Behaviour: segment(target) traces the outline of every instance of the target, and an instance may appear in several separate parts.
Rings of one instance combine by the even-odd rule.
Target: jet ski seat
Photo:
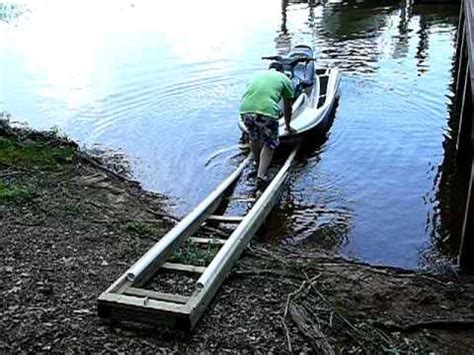
[[[298,63],[293,69],[293,77],[294,77],[298,78],[299,82],[298,84],[304,89],[305,88],[312,86],[314,82],[314,63],[312,62],[309,62],[305,63]]]

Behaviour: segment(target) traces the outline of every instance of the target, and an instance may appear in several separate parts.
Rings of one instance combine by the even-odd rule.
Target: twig
[[[290,301],[292,296],[293,296],[299,293],[304,287],[306,283],[306,281],[303,281],[299,288],[295,291],[287,295],[287,299],[283,316],[284,318],[285,319],[286,319],[288,312]]]
[[[285,308],[284,313],[282,317],[282,322],[285,329],[288,343],[289,350],[290,354],[292,352],[291,341],[288,328],[285,321],[287,316],[290,302],[292,296],[298,295],[303,289],[308,281],[304,280],[306,281],[303,281],[299,288],[295,291],[289,294],[288,294]],[[319,274],[312,278],[313,281],[320,277],[323,274]],[[262,270],[265,271],[267,270]]]
[[[128,182],[134,184],[139,184],[139,182],[135,180],[129,178],[112,170],[101,164],[85,154],[81,152],[77,154],[79,157],[95,167],[100,169],[106,172],[111,174],[116,177],[120,179]]]
[[[360,331],[349,321],[339,312],[335,308],[332,303],[328,300],[326,298],[314,285],[313,283],[310,283],[310,286],[313,290],[320,298],[323,302],[331,308],[337,316],[342,319],[344,323],[350,327],[353,331],[360,335]],[[308,275],[304,272],[305,275],[308,280]]]
[[[291,342],[290,333],[286,324],[285,318],[283,317],[281,317],[281,319],[283,326],[285,329],[288,345],[289,353],[292,353],[292,347]]]
[[[278,256],[274,253],[262,247],[259,247],[251,246],[249,244],[248,248],[250,251],[257,255],[270,257],[270,259],[271,259],[283,264],[283,265],[288,266],[288,265],[287,261],[283,259],[284,258]]]
[[[154,210],[151,208],[148,207],[144,210],[155,216],[163,219],[167,219],[172,222],[175,223],[179,222],[180,221],[176,218],[172,216],[168,215],[163,212],[158,212]]]
[[[233,272],[234,274],[241,275],[269,275],[281,277],[287,277],[295,279],[302,279],[304,278],[300,275],[290,272],[284,270],[266,269],[262,269],[252,268],[254,269],[237,270]]]

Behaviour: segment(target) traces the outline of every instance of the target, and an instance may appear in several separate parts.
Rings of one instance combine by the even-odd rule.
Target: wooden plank
[[[473,130],[472,123],[473,125],[472,112],[471,89],[470,80],[466,72],[464,78],[464,84],[462,93],[460,114],[459,119],[459,123],[458,134],[456,142],[456,150],[457,158],[461,160],[465,160],[472,155],[471,149],[472,145],[472,134]],[[470,68],[466,65],[466,69],[469,73]]]
[[[188,240],[194,243],[205,244],[216,244],[221,245],[225,244],[226,240],[217,238],[204,238],[194,237],[190,237]]]
[[[150,299],[145,302],[143,298],[133,296],[121,295],[103,292],[98,299],[98,312],[100,317],[112,320],[123,321],[129,321],[142,323],[146,323],[154,325],[162,325],[186,330],[191,328],[190,315],[190,308],[186,305],[181,305]]]
[[[231,233],[226,233],[226,232],[220,229],[207,225],[207,222],[202,222],[204,223],[200,226],[204,229],[208,230],[208,231],[223,237],[227,238],[230,234]]]
[[[226,216],[216,215],[212,215],[208,217],[208,221],[213,221],[225,223],[240,223],[244,218],[245,217],[239,216]]]
[[[471,86],[472,88],[474,85],[474,53],[473,55],[474,47],[474,0],[464,0],[465,22],[465,28],[467,39],[467,44],[469,60],[470,73],[469,78],[470,78]],[[471,95],[474,95],[474,90],[472,90]]]
[[[251,197],[240,196],[237,196],[233,197],[229,197],[228,199],[233,201],[242,202],[255,202],[256,200],[255,198]]]
[[[121,294],[107,293],[105,292],[99,296],[98,301],[103,304],[106,303],[117,303],[127,305],[143,307],[152,310],[160,310],[184,315],[189,313],[189,309],[186,305],[176,304],[155,300],[154,299],[144,300],[143,297],[134,296]]]
[[[126,295],[137,296],[145,298],[153,299],[161,301],[182,304],[186,304],[189,299],[189,297],[182,296],[182,295],[166,293],[159,292],[152,290],[140,289],[142,288],[129,287],[122,293]]]
[[[206,269],[206,267],[184,264],[166,262],[166,263],[162,264],[160,268],[163,269],[175,271],[185,272],[192,273],[200,273],[202,274]]]
[[[466,40],[466,32],[463,25],[458,31],[462,31],[458,34],[461,38],[460,43],[459,54],[459,58],[458,56],[459,62],[457,68],[457,75],[455,85],[456,85],[455,90],[457,96],[459,97],[461,90],[463,90],[464,81],[463,80],[467,72],[468,64],[469,59],[466,52],[467,52],[465,38]]]

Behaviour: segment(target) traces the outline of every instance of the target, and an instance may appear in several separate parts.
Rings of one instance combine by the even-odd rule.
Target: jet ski
[[[274,56],[264,57],[261,59],[276,61],[283,65],[285,75],[289,77],[293,84],[294,96],[294,100],[292,106],[292,118],[290,125],[296,132],[291,136],[286,129],[283,116],[279,118],[279,138],[283,141],[297,138],[310,131],[316,133],[319,131],[324,131],[327,125],[328,117],[335,103],[340,81],[340,74],[337,68],[317,68],[314,63],[314,57],[312,48],[306,45],[297,45],[293,49],[287,56]],[[239,119],[239,127],[244,133],[248,133],[241,116]],[[280,103],[282,115],[283,114],[283,102]]]

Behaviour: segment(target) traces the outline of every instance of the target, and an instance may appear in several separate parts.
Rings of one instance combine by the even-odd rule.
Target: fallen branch
[[[120,179],[128,182],[134,184],[138,185],[139,183],[138,181],[131,179],[108,168],[102,164],[96,161],[92,158],[81,152],[79,152],[78,155],[81,159],[87,162],[95,167],[113,175],[114,176]]]
[[[301,332],[310,342],[314,350],[326,354],[335,355],[336,353],[327,340],[327,338],[322,331],[319,326],[319,325],[312,321],[304,307],[300,306],[296,304],[291,304],[289,308],[290,315],[293,321]]]
[[[435,319],[421,320],[416,322],[404,324],[398,324],[391,322],[378,323],[378,325],[392,331],[412,331],[429,328],[434,329],[465,330],[474,329],[474,316],[462,319]]]
[[[313,282],[323,275],[321,273],[311,278],[313,279],[303,281],[299,288],[295,291],[291,293],[288,294],[285,309],[283,316],[285,318],[287,317],[290,302],[292,297],[299,295],[307,284],[309,282]]]
[[[268,275],[280,277],[286,277],[300,280],[305,279],[300,275],[287,271],[283,270],[267,269],[263,269],[251,268],[253,269],[235,270],[233,273],[237,275]]]
[[[249,245],[248,248],[254,255],[264,258],[270,259],[282,264],[286,266],[288,266],[288,264],[286,260],[281,256],[279,256],[272,252],[262,247],[258,247]]]
[[[332,309],[335,314],[350,328],[359,335],[360,335],[360,333],[358,329],[338,311],[337,310],[329,300],[315,287],[313,283],[309,284],[312,289],[326,305]],[[308,280],[308,277],[306,273],[305,274],[305,275]]]
[[[291,298],[300,294],[305,287],[308,281],[304,280],[306,281],[303,281],[298,289],[289,294],[288,294],[284,312],[282,318],[282,323],[285,329],[286,333],[289,350],[290,354],[292,351],[292,349],[290,335],[288,328],[286,324],[286,320],[290,306]],[[318,274],[309,281],[313,282],[319,278],[322,274]],[[296,323],[293,318],[292,316],[293,321]],[[278,270],[279,274],[281,271]],[[267,270],[262,270],[265,271]],[[275,271],[277,270],[272,270]]]

